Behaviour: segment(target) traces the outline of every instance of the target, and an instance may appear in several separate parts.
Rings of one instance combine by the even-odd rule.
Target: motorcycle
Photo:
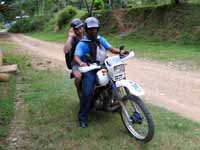
[[[154,135],[155,126],[151,115],[148,109],[145,105],[142,99],[144,95],[144,90],[136,82],[126,79],[125,72],[125,62],[126,60],[134,57],[134,53],[132,50],[129,54],[125,55],[122,54],[123,47],[120,47],[120,54],[115,56],[107,57],[102,64],[93,63],[88,66],[80,67],[79,66],[79,70],[83,73],[90,71],[95,70],[97,71],[96,76],[97,74],[97,82],[94,90],[92,108],[96,110],[112,112],[119,112],[121,116],[122,121],[124,125],[130,134],[137,140],[141,141],[145,143],[151,141]],[[88,59],[90,59],[89,57],[88,55]]]

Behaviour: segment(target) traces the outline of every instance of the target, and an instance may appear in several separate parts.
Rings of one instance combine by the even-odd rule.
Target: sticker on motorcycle
[[[141,92],[142,91],[140,87],[137,83],[130,81],[129,80],[130,85],[138,92]]]

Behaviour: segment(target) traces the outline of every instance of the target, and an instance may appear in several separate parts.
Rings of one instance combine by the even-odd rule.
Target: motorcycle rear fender
[[[130,94],[132,94],[136,96],[143,96],[144,95],[144,91],[136,82],[129,80],[119,80],[121,81],[116,81],[116,87],[125,87],[129,90]]]

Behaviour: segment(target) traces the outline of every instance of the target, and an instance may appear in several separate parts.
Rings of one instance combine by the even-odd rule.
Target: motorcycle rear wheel
[[[126,94],[128,95],[123,96],[121,103],[120,101],[121,106],[121,110],[120,114],[121,114],[122,121],[124,125],[128,131],[135,139],[145,143],[151,141],[154,135],[155,128],[153,120],[151,115],[147,108],[139,97],[132,95]]]

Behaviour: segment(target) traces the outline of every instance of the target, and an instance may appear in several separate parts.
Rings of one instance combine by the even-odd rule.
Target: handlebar
[[[102,68],[100,67],[102,66],[95,63],[92,64],[88,65],[90,66],[79,67],[79,71],[82,73],[84,73],[94,70]],[[121,59],[122,62],[126,61],[126,60],[131,58],[135,56],[133,55],[135,55],[133,51],[131,51],[126,57],[122,58]]]
[[[132,50],[126,57],[121,58],[122,63],[123,62],[126,61],[126,60],[131,58],[134,57],[135,54]]]
[[[93,70],[100,69],[101,67],[102,66],[95,64],[97,63],[94,63],[88,66],[80,67],[79,66],[79,71],[83,73]]]

